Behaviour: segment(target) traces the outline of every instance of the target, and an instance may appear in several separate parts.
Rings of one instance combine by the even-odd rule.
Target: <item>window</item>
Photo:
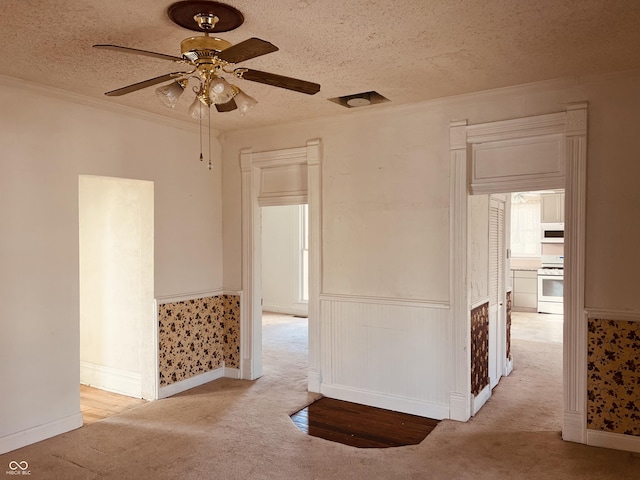
[[[520,192],[511,194],[511,257],[539,257],[541,254],[541,197],[540,193],[532,192]]]
[[[300,289],[300,302],[308,302],[309,293],[308,292],[308,280],[309,276],[308,259],[308,205],[300,205],[300,283],[299,281]]]

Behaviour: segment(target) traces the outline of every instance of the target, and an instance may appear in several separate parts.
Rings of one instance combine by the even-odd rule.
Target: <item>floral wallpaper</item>
[[[620,321],[597,319],[588,319],[588,340],[587,417],[587,428],[613,433],[640,436],[640,322]]]
[[[489,384],[489,372],[488,367],[489,361],[488,357],[489,325],[489,315],[488,310],[490,304],[486,303],[471,310],[471,391],[473,395],[478,395],[485,386]]]
[[[166,386],[224,366],[235,368],[239,368],[239,320],[240,312],[239,297],[235,295],[222,295],[159,305],[159,366],[160,386]]]
[[[240,341],[239,337],[240,317],[240,297],[237,295],[223,295],[223,335],[224,357],[225,366],[229,368],[240,368]]]

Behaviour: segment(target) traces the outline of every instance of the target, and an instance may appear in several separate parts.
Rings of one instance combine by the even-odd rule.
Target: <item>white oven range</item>
[[[564,255],[543,255],[542,260],[542,267],[538,271],[538,312],[542,313],[563,314],[563,279],[564,273],[563,271]]]

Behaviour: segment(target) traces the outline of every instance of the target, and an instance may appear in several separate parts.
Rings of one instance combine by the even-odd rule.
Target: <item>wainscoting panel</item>
[[[331,360],[323,365],[322,394],[336,398],[436,418],[448,418],[450,364],[448,329],[449,309],[416,305],[409,302],[405,305],[385,304],[379,299],[370,302],[363,300],[335,299],[321,301],[321,329],[323,357]]]

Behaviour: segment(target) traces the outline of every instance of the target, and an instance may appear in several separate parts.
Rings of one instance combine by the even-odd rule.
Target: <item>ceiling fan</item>
[[[243,114],[258,102],[226,80],[225,75],[312,95],[320,90],[319,84],[267,72],[241,67],[234,67],[235,64],[279,50],[270,42],[257,38],[250,38],[234,45],[223,39],[209,34],[234,30],[244,22],[244,17],[236,8],[214,1],[200,1],[186,0],[169,5],[167,12],[170,19],[179,26],[195,31],[204,32],[204,36],[195,36],[184,39],[181,43],[181,57],[109,44],[95,44],[94,48],[111,50],[161,59],[189,66],[190,70],[173,72],[104,93],[108,96],[119,96],[172,80],[171,84],[157,88],[156,92],[166,106],[173,108],[190,80],[196,80],[197,86],[193,88],[196,98],[188,111],[193,118],[201,120],[208,116],[208,111],[213,104],[218,112],[228,112],[237,109]]]

